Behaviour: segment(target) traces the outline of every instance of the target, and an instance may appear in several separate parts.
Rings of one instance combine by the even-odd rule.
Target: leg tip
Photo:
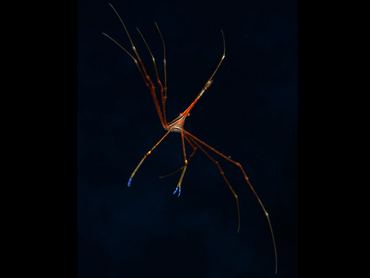
[[[172,193],[175,194],[178,192],[177,198],[178,197],[180,197],[181,192],[181,188],[180,187],[176,187],[175,191]]]

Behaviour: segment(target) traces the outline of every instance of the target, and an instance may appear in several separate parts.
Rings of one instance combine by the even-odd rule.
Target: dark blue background
[[[129,177],[141,158],[164,134],[149,91],[133,61],[117,46],[100,33],[105,32],[131,51],[129,41],[117,17],[106,1],[78,1],[78,277],[206,277],[274,277],[274,260],[272,243],[266,217],[237,167],[214,154],[239,197],[241,213],[241,231],[237,233],[237,212],[234,198],[215,165],[199,150],[191,160],[183,182],[181,198],[172,195],[178,181],[179,173],[163,179],[157,178],[180,168],[183,163],[180,134],[170,134],[147,159],[134,178],[130,189],[126,185]],[[155,56],[162,77],[163,46],[154,23],[158,23],[165,40],[167,52],[168,92],[167,110],[168,120],[172,120],[192,102],[213,72],[223,54],[221,28],[226,35],[226,58],[214,78],[214,82],[195,106],[185,123],[185,129],[226,155],[241,163],[270,215],[276,238],[279,268],[277,277],[297,277],[297,4],[295,0],[273,1],[189,1],[149,1],[111,1],[124,21],[151,76],[155,79],[152,64],[146,48],[135,28],[140,28]]]

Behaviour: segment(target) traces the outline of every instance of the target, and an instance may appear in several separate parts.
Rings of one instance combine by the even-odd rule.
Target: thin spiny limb
[[[181,130],[182,146],[183,147],[184,163],[183,170],[178,183],[176,188],[173,194],[176,194],[178,191],[178,196],[176,197],[180,197],[181,191],[181,186],[183,178],[185,174],[185,172],[187,168],[188,162],[185,149],[184,135],[182,131]]]
[[[225,57],[226,48],[225,43],[225,39],[223,30],[221,30],[221,31],[223,38],[223,44],[224,48],[223,55],[221,58],[221,59],[218,65],[215,70],[211,76],[209,80],[212,80],[214,75],[215,75],[217,71]]]
[[[194,155],[197,149],[198,148],[194,146],[186,136],[184,136],[187,141],[191,146],[193,148],[193,152],[191,154],[188,158],[188,163],[189,163],[191,159]],[[158,177],[160,178],[164,178],[174,174],[178,172],[184,168],[185,164],[184,165],[175,171],[169,174],[162,176]]]
[[[103,31],[102,34],[109,38],[112,41],[122,49],[132,58],[139,70],[146,84],[146,82],[145,76],[138,62],[126,49],[115,40],[105,33]]]
[[[237,206],[238,218],[238,224],[237,233],[239,233],[240,229],[240,211],[238,197],[231,185],[224,174],[224,173],[221,167],[217,161],[209,155],[207,151],[206,151],[193,139],[190,133],[186,132],[186,135],[190,135],[188,138],[191,141],[210,159],[214,162],[219,169],[222,176],[228,185],[236,201]]]
[[[113,6],[109,2],[109,4],[116,14],[125,30],[127,35],[129,39],[133,50],[138,60],[138,61],[124,48],[117,42],[109,36],[107,34],[103,33],[106,36],[114,42],[126,52],[132,58],[139,69],[140,72],[143,78],[146,85],[149,89],[151,92],[152,97],[156,107],[157,112],[163,127],[164,129],[166,126],[163,117],[155,91],[155,86],[147,72],[145,67],[139,54],[135,46],[127,29],[120,16]]]
[[[151,51],[149,46],[146,41],[144,37],[138,28],[136,28],[143,40],[151,56],[153,63],[157,79],[157,83],[159,84],[161,93],[162,109],[163,117],[165,125],[167,124],[166,116],[165,114],[164,97],[163,98],[164,89],[162,83],[159,78],[159,76],[156,64],[155,58]],[[159,29],[156,23],[158,31]],[[161,37],[163,36],[160,33]],[[162,40],[163,42],[163,37]]]
[[[161,93],[162,105],[163,113],[165,124],[167,124],[166,111],[165,107],[166,109],[167,91],[167,79],[166,60],[166,56],[165,43],[163,37],[159,28],[156,22],[155,23],[155,24],[160,35],[162,41],[163,47],[164,56],[163,60],[164,70],[164,93],[162,90]]]
[[[147,152],[137,166],[134,170],[130,177],[127,185],[130,187],[132,180],[137,171],[140,167],[148,155],[152,154],[151,153],[163,140],[171,131],[172,130],[168,130],[164,136],[152,147],[150,151]]]
[[[223,31],[221,30],[223,38],[223,42],[224,48],[223,55],[215,70],[200,92],[193,102],[189,106],[182,114],[184,115],[188,115],[193,107],[198,101],[207,89],[212,85],[213,81],[212,79],[218,70],[225,57],[225,40]]]
[[[149,89],[151,92],[152,97],[156,107],[157,112],[159,116],[162,126],[165,127],[165,126],[162,114],[160,107],[158,103],[157,97],[155,93],[155,87],[149,76],[147,74],[144,66],[141,60],[140,61],[140,65],[138,62],[130,53],[115,40],[105,33],[103,32],[102,34],[109,38],[111,40],[115,43],[122,49],[132,58],[140,72],[146,85]],[[137,51],[134,52],[138,55]]]
[[[250,182],[249,179],[240,163],[233,160],[223,154],[210,146],[188,132],[184,130],[183,133],[193,139],[193,142],[197,142],[201,144],[205,146],[211,150],[234,164],[240,168],[244,176],[244,177],[248,184],[250,188],[254,194],[263,210],[268,222],[273,243],[275,259],[275,273],[277,273],[277,253],[274,235],[271,222],[268,213],[258,195],[254,188]],[[200,144],[196,144],[196,146],[200,148]],[[210,157],[212,161],[214,161],[209,155],[207,156]],[[222,174],[225,179],[226,181],[226,179],[223,174]],[[229,187],[231,187],[230,184]]]

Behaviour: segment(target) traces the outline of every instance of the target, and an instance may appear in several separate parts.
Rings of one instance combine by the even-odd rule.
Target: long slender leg
[[[147,72],[145,67],[139,54],[135,46],[127,29],[120,16],[113,6],[109,3],[109,4],[113,10],[116,14],[125,30],[128,37],[130,41],[132,48],[135,53],[138,60],[137,60],[123,47],[116,41],[108,35],[104,33],[103,34],[115,43],[122,49],[133,59],[141,74],[147,87],[148,87],[151,92],[152,97],[155,104],[158,115],[162,124],[163,128],[166,128],[167,126],[166,122],[163,117],[156,94],[154,84],[151,79]],[[162,93],[163,91],[163,87],[159,79],[157,73],[157,80],[161,88]],[[150,50],[144,38],[140,32],[139,30],[138,30],[149,50],[150,52]],[[154,62],[155,69],[157,68],[156,67],[153,55],[152,54],[152,58]]]
[[[162,41],[163,47],[164,56],[163,60],[164,70],[164,91],[165,92],[161,91],[162,105],[163,115],[165,123],[166,124],[167,124],[166,111],[165,107],[166,109],[167,91],[167,79],[166,60],[166,56],[165,43],[163,37],[159,28],[156,22],[155,23],[155,24],[160,35]]]
[[[194,155],[197,149],[186,136],[184,136],[185,138],[191,146],[193,148],[193,152],[191,154],[188,158],[188,165],[191,159]],[[180,168],[173,172],[169,174],[162,176],[158,177],[160,178],[164,178],[174,174],[178,172],[183,169],[185,165],[181,166]]]
[[[277,253],[274,235],[271,222],[268,213],[254,188],[250,182],[249,179],[240,163],[233,160],[223,154],[202,141],[193,135],[188,132],[184,130],[185,135],[189,136],[189,138],[193,139],[194,144],[195,143],[197,142],[205,146],[217,154],[234,164],[240,168],[250,188],[254,194],[263,210],[268,222],[273,243],[275,259],[275,273],[277,273]],[[199,144],[196,144],[202,151],[206,153],[209,158],[216,163],[214,159],[209,156],[201,147]],[[234,195],[237,200],[237,197],[235,193],[228,182],[227,182]],[[221,173],[225,180],[227,179],[225,177],[222,171]],[[240,225],[239,223],[238,226],[238,230],[239,232]],[[218,163],[217,161],[217,166],[219,166]]]
[[[176,194],[178,191],[178,196],[176,197],[180,197],[181,191],[181,186],[184,175],[187,168],[188,162],[186,155],[185,146],[183,130],[181,132],[182,143],[184,159],[184,164],[183,168],[179,181],[175,190],[173,193],[174,194]]]
[[[151,150],[146,153],[137,166],[134,170],[130,177],[127,185],[128,185],[129,188],[131,185],[132,179],[136,173],[137,171],[140,167],[148,155],[152,154],[151,153],[163,140],[171,131],[171,130],[172,129],[168,130],[164,136],[153,146]]]
[[[237,206],[238,218],[238,227],[237,232],[239,232],[240,228],[240,213],[238,197],[231,185],[224,174],[224,173],[221,167],[218,162],[207,153],[192,137],[189,137],[189,138],[201,151],[205,153],[206,156],[214,162],[219,169],[222,176],[228,185],[236,201]],[[191,134],[187,132],[187,135]]]
[[[222,29],[221,31],[223,39],[223,43],[224,49],[223,54],[220,61],[217,66],[215,70],[202,89],[198,95],[195,99],[183,113],[184,115],[189,114],[189,113],[193,107],[204,93],[208,88],[212,85],[213,81],[212,79],[218,70],[221,64],[225,57],[225,50],[226,52],[225,43],[225,39],[224,34]]]
[[[153,63],[157,79],[157,83],[159,84],[161,93],[162,108],[164,121],[165,125],[167,125],[167,122],[165,110],[165,98],[167,98],[167,93],[166,82],[167,84],[166,77],[166,65],[165,52],[165,48],[164,41],[158,26],[157,23],[155,23],[160,35],[162,39],[163,44],[164,52],[165,78],[165,83],[166,93],[164,98],[164,92],[165,90],[163,86],[161,81],[160,81],[158,72],[155,59],[154,56],[151,51],[149,46],[146,41],[144,37],[138,28],[137,29],[137,30],[142,38],[151,56]]]
[[[159,84],[161,92],[161,94],[162,108],[165,125],[167,124],[166,112],[165,107],[167,96],[167,81],[166,60],[166,56],[165,43],[163,37],[159,28],[156,22],[155,23],[156,27],[160,35],[162,41],[163,47],[164,56],[163,60],[164,68],[164,88],[159,78],[158,72],[154,56],[151,51],[144,37],[138,28],[137,29],[137,30],[142,38],[151,56],[153,62],[156,75],[158,84]]]

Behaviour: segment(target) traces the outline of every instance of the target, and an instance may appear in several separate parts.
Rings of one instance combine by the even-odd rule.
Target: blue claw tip
[[[128,187],[130,187],[132,179],[133,178],[130,178],[127,184]]]
[[[175,191],[172,193],[175,194],[178,192],[178,196],[176,197],[179,197],[181,193],[181,188],[177,187],[176,187]]]

